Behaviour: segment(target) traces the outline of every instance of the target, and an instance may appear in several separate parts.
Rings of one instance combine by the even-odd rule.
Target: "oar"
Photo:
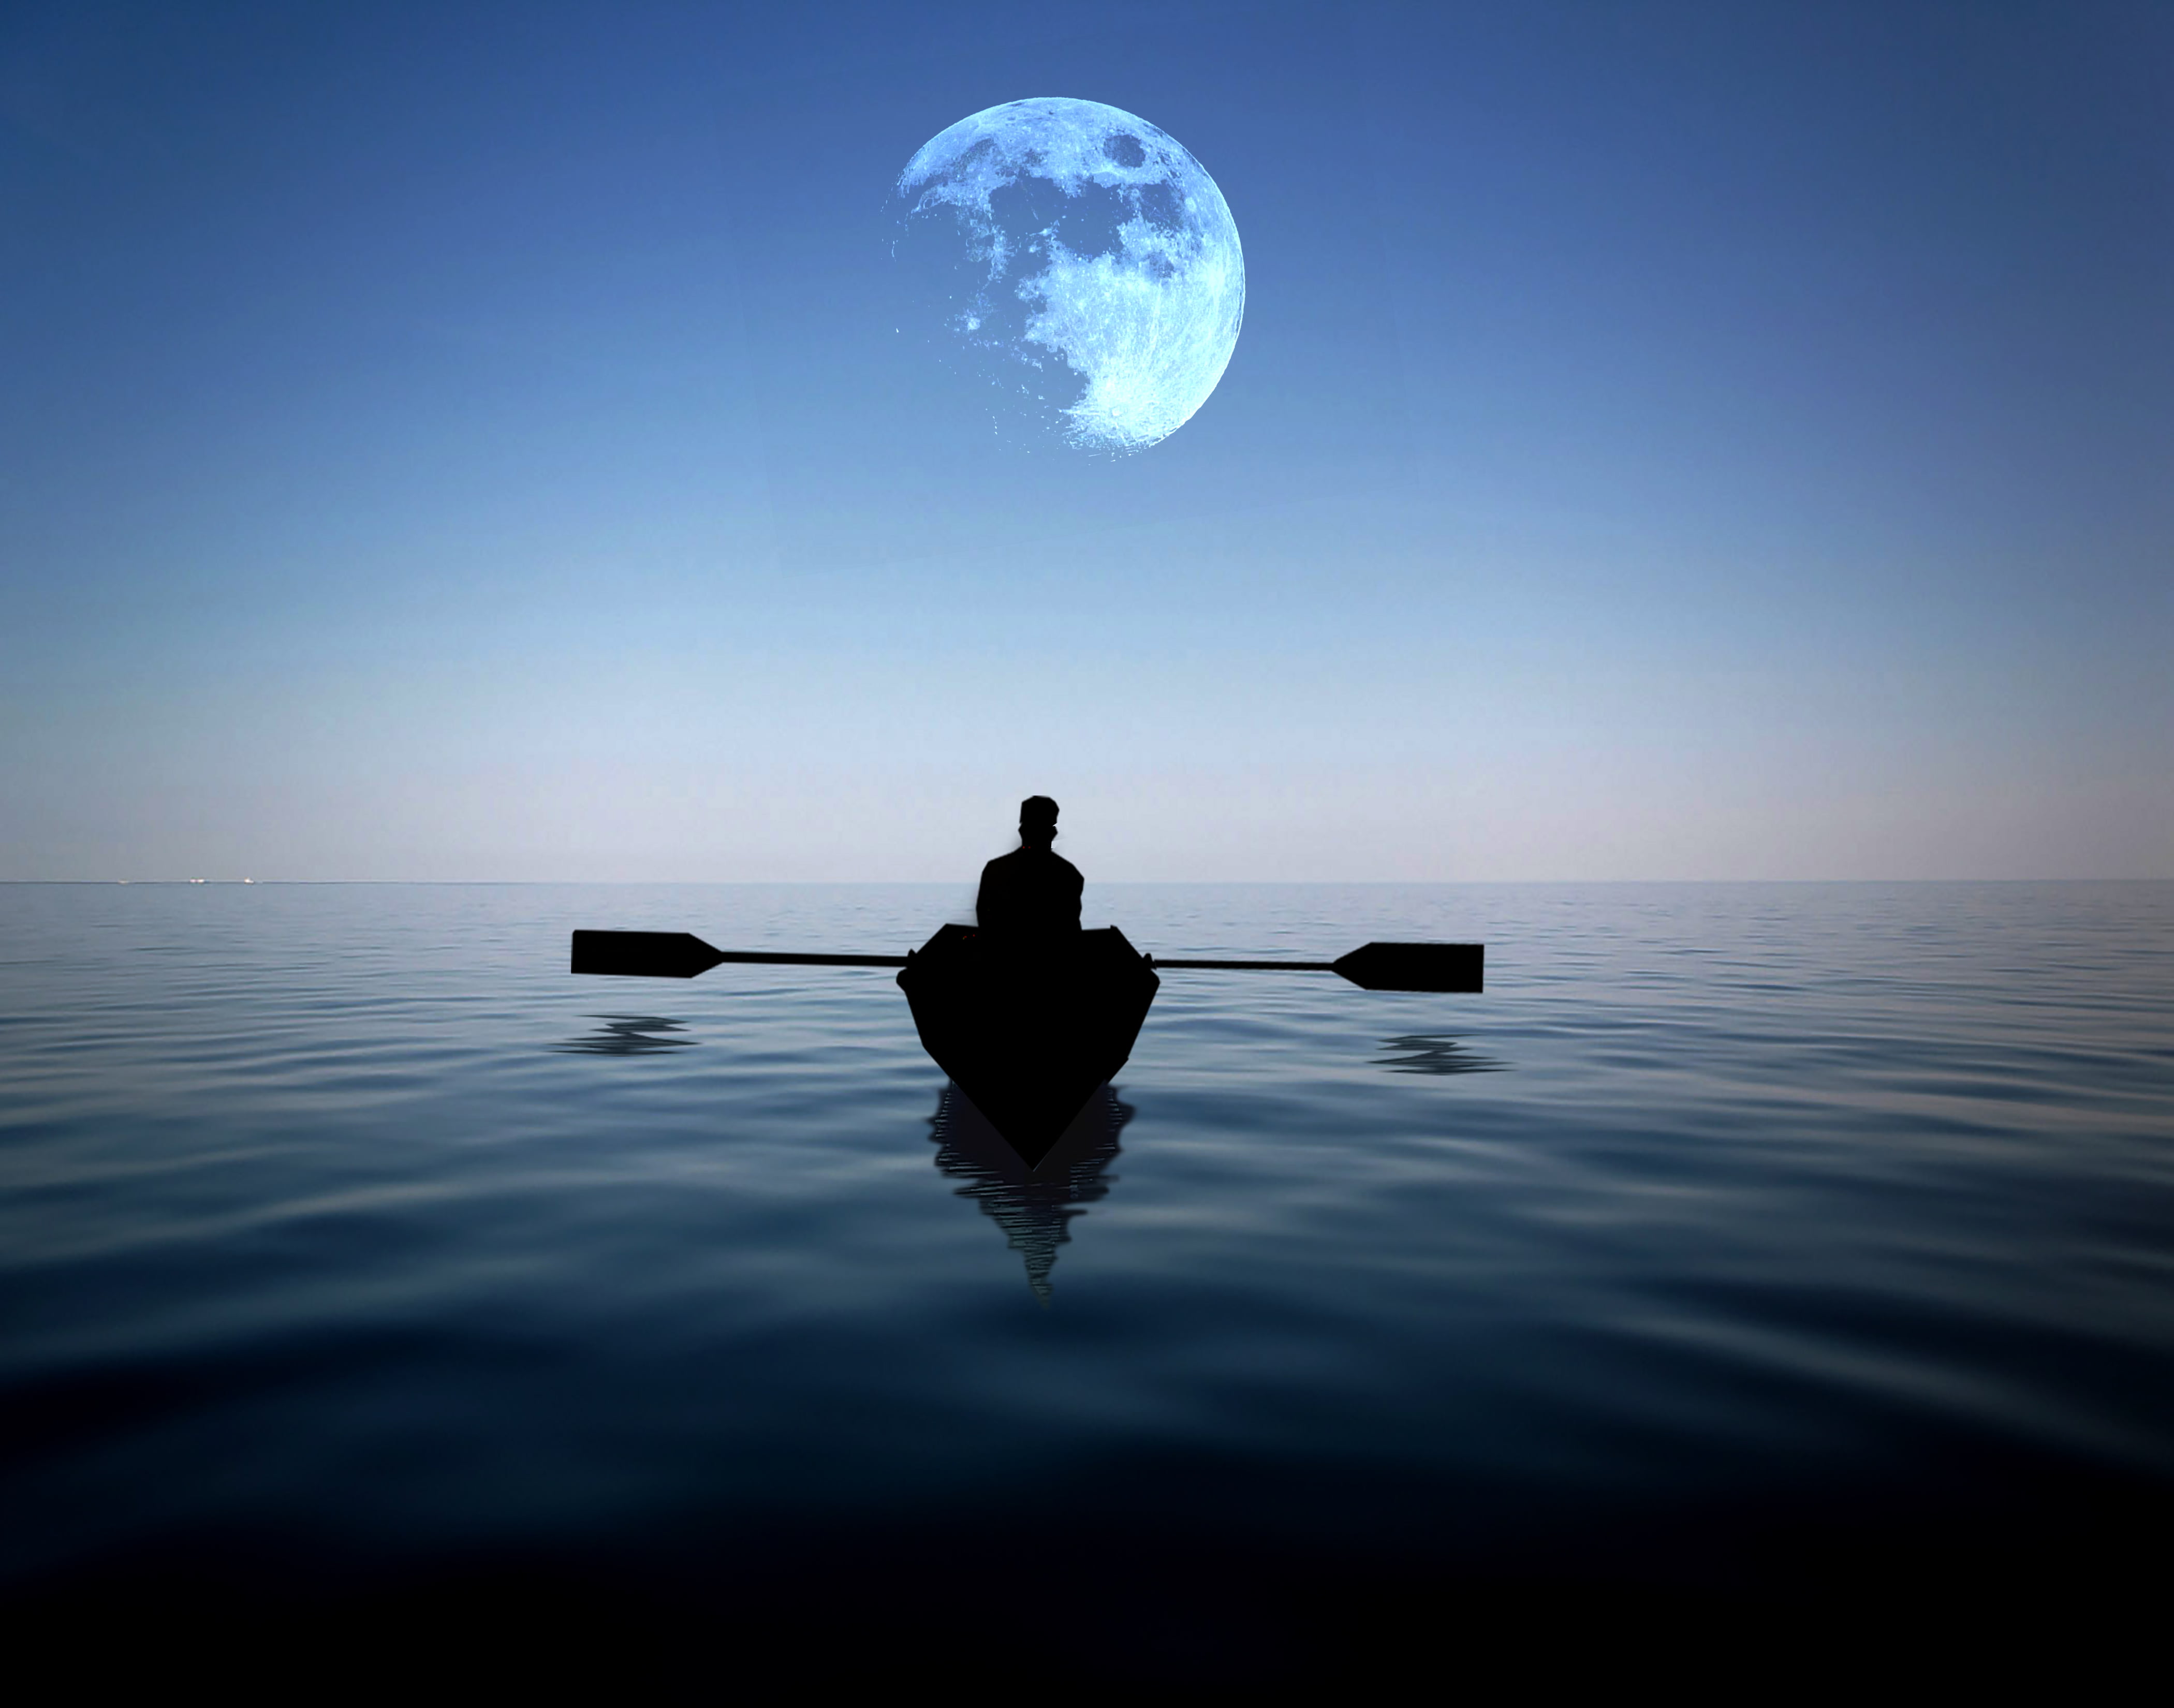
[[[1484,989],[1484,945],[1476,943],[1427,943],[1373,942],[1332,961],[1146,959],[1155,970],[1331,971],[1367,990],[1436,992],[1479,992]],[[571,970],[576,974],[690,978],[722,964],[885,967],[906,966],[906,956],[834,954],[718,950],[691,933],[579,930],[572,933]]]
[[[691,978],[722,963],[901,968],[907,963],[904,956],[720,951],[691,933],[578,929],[572,933],[571,971],[576,974]]]
[[[1479,992],[1484,989],[1484,944],[1371,942],[1332,961],[1255,960],[1147,958],[1154,969],[1332,971],[1367,990],[1438,992]]]

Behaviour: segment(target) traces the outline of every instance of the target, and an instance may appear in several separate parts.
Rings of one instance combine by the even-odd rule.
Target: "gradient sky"
[[[1020,796],[1059,798],[1068,853],[1095,879],[2174,877],[2174,16],[2166,4],[1257,6],[936,7],[14,4],[0,31],[0,878],[962,879],[1003,846]],[[1247,323],[1220,388],[1171,440],[1117,462],[996,444],[900,334],[887,198],[913,149],[971,111],[1037,94],[1108,101],[1167,129],[1217,178],[1247,247]]]

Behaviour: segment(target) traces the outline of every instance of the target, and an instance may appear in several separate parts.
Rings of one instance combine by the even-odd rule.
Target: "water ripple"
[[[2174,885],[1093,888],[1087,907],[1156,954],[1329,958],[1374,937],[1487,941],[1490,988],[1476,997],[1360,992],[1328,975],[1171,973],[1123,1079],[1040,1170],[1023,1169],[927,1062],[888,974],[728,966],[688,986],[602,988],[562,970],[573,926],[690,930],[733,947],[903,949],[956,908],[956,888],[51,887],[0,888],[0,1573],[24,1581],[273,1524],[328,1560],[362,1549],[427,1562],[478,1544],[603,1547],[781,1511],[1009,1513],[1021,1485],[1094,1489],[1099,1513],[1172,1514],[1223,1532],[1437,1550],[1587,1502],[1778,1511],[1834,1496],[1905,1505],[1938,1488],[1990,1511],[2041,1471],[2174,1478]]]

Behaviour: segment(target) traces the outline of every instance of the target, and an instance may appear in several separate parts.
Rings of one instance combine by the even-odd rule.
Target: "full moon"
[[[1244,313],[1244,262],[1236,223],[1217,185],[1188,150],[1158,127],[1113,106],[1072,98],[1033,98],[992,107],[953,123],[917,151],[897,182],[902,234],[895,252],[914,263],[931,339],[995,386],[999,412],[1081,450],[1122,456],[1158,444],[1192,418],[1214,390],[1232,355]]]

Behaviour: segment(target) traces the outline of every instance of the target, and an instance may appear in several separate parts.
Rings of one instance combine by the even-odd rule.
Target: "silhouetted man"
[[[1002,941],[1017,943],[1070,937],[1079,931],[1084,879],[1076,868],[1052,851],[1059,808],[1052,799],[1036,795],[1021,803],[1019,824],[1020,849],[986,863],[976,898],[976,920],[981,931]]]

